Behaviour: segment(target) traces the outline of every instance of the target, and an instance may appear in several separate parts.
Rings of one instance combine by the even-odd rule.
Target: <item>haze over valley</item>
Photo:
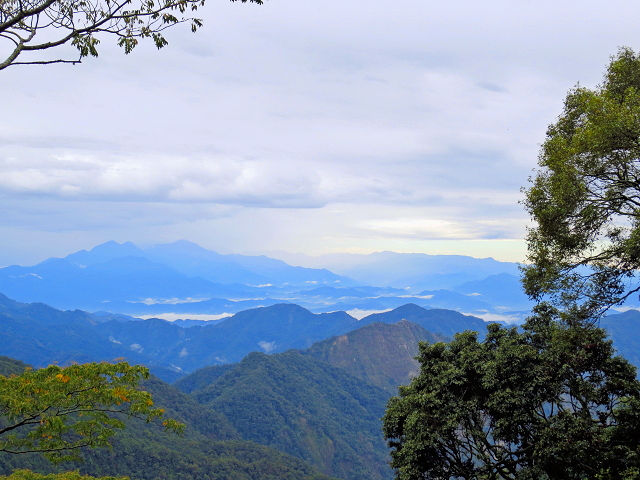
[[[314,312],[346,311],[358,317],[377,311],[388,310],[411,302],[427,308],[446,308],[492,320],[521,321],[531,304],[520,288],[518,264],[471,257],[384,252],[365,255],[344,255],[324,259],[331,269],[293,266],[282,261],[264,256],[222,255],[186,241],[172,243],[141,248],[131,243],[109,242],[59,258],[51,258],[32,266],[11,266],[0,269],[0,292],[22,302],[42,302],[58,308],[103,311],[147,318],[152,316],[167,319],[214,320],[245,309],[282,303],[296,303]]]

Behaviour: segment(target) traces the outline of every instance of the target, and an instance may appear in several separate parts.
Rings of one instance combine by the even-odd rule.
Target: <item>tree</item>
[[[142,39],[150,39],[158,49],[169,44],[164,36],[164,30],[180,23],[189,23],[193,33],[202,25],[201,19],[189,17],[205,4],[205,0],[0,0],[0,39],[5,47],[0,57],[0,70],[12,65],[26,64],[79,63],[86,56],[98,56],[98,46],[101,36],[111,36],[116,38],[117,44],[129,54]],[[24,61],[18,60],[25,54],[53,49],[69,43],[77,49],[77,58],[31,58]],[[239,0],[243,3],[250,2],[261,4],[263,0]]]
[[[20,375],[0,376],[0,451],[13,454],[42,453],[54,462],[78,458],[77,450],[87,447],[109,446],[109,440],[116,430],[125,427],[123,419],[127,417],[142,418],[149,422],[161,418],[164,412],[161,408],[155,408],[150,394],[137,388],[140,381],[149,376],[148,368],[140,366],[131,366],[124,362],[114,364],[104,363],[93,363],[69,366],[64,368],[53,365],[43,369],[33,370],[29,369]],[[180,432],[183,425],[171,419],[165,419],[162,423],[165,429]]]
[[[603,329],[595,327],[597,319],[612,306],[619,304],[640,290],[636,272],[640,267],[640,56],[624,48],[611,61],[602,86],[593,91],[579,86],[569,92],[559,121],[550,126],[540,156],[540,167],[524,202],[536,226],[528,233],[529,265],[524,268],[524,289],[538,304],[521,330],[491,324],[485,339],[480,343],[475,332],[460,333],[451,344],[420,345],[420,374],[388,403],[383,429],[392,451],[392,463],[400,480],[428,479],[519,480],[587,480],[640,479],[640,387],[634,366],[616,354]]]
[[[530,265],[524,268],[524,284],[526,292],[536,300],[547,300],[567,311],[574,320],[596,319],[610,307],[619,304],[640,291],[640,283],[636,272],[640,267],[640,57],[628,48],[623,48],[613,57],[601,86],[593,90],[579,86],[570,91],[565,100],[563,112],[556,123],[550,126],[539,159],[540,168],[526,193],[525,205],[535,223],[528,236],[528,258]]]
[[[520,331],[491,324],[485,339],[480,343],[475,332],[459,333],[451,343],[421,344],[418,358],[421,368],[419,375],[395,397],[390,400],[384,419],[384,432],[392,451],[392,464],[399,480],[438,479],[499,480],[537,480],[640,479],[640,388],[635,369],[623,358],[616,356],[604,330],[588,325],[569,325],[557,321],[557,310],[542,304]]]

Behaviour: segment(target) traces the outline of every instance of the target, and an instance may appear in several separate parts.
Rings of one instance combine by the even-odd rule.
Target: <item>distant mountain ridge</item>
[[[325,284],[340,285],[353,283],[348,279],[335,274],[325,269],[314,269],[292,266],[281,261],[262,256],[222,255],[189,242],[183,241],[142,249],[129,242],[121,243],[110,241],[88,250],[79,251],[62,258],[51,258],[33,266],[11,266],[0,269],[0,291],[22,301],[40,301],[64,308],[107,309],[110,303],[117,302],[153,301],[167,299],[257,297],[264,296],[264,288],[286,285],[308,286]]]
[[[607,330],[614,342],[614,346],[618,352],[632,363],[640,370],[640,311],[636,310],[629,310],[622,313],[612,313],[600,320],[599,325]]]
[[[368,254],[331,254],[314,257],[298,255],[299,261],[310,266],[322,265],[342,275],[364,284],[404,288],[408,286],[421,290],[450,289],[468,281],[480,280],[489,276],[504,273],[519,276],[518,264],[513,262],[504,262],[489,258],[478,258],[460,255],[432,255],[420,253],[403,253],[384,251]]]
[[[456,333],[466,330],[474,330],[479,332],[482,337],[484,334],[486,323],[482,319],[468,315],[464,315],[456,311],[441,309],[426,309],[414,304],[408,303],[388,312],[372,314],[364,318],[360,322],[362,326],[377,322],[386,323],[394,323],[404,320],[417,324],[433,334],[438,334],[451,337]]]
[[[520,289],[517,264],[470,257],[381,252],[369,255],[343,255],[322,257],[329,263],[312,268],[291,265],[271,257],[216,253],[189,241],[182,241],[142,248],[132,243],[106,242],[91,249],[74,252],[63,258],[51,258],[32,266],[13,266],[0,268],[0,291],[22,302],[44,302],[57,308],[108,311],[134,316],[162,316],[189,319],[191,315],[217,316],[280,303],[297,303],[314,312],[361,310],[367,311],[392,309],[410,302],[429,308],[452,309],[490,318],[503,318],[513,321],[524,319],[531,305]],[[354,281],[343,272],[353,273]]]
[[[472,327],[484,330],[485,323],[480,319],[445,310],[427,310],[416,305],[409,305],[381,314],[366,317],[359,321],[344,312],[315,314],[295,304],[282,304],[247,310],[213,324],[186,328],[160,319],[128,320],[119,316],[111,317],[106,314],[94,315],[81,311],[60,311],[42,304],[24,304],[0,295],[0,353],[39,366],[55,362],[63,363],[109,360],[120,357],[150,366],[156,375],[171,381],[186,373],[204,366],[237,362],[250,352],[257,351],[276,353],[294,348],[304,349],[321,340],[343,334],[374,322],[394,323],[404,318],[424,326],[429,325],[432,332],[446,335]]]

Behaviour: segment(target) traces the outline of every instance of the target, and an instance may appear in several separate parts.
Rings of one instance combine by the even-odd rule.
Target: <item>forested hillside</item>
[[[65,471],[71,469],[78,469],[83,473],[95,475],[126,475],[137,480],[173,479],[180,480],[227,480],[231,479],[250,480],[330,480],[303,461],[268,447],[243,440],[223,414],[199,405],[194,399],[158,379],[151,379],[142,386],[152,393],[156,404],[165,408],[168,415],[185,423],[187,427],[183,436],[163,432],[159,426],[132,419],[127,420],[128,427],[114,436],[112,449],[87,450],[83,452],[84,461],[80,463],[52,465],[38,454],[14,455],[0,452],[0,474],[6,474],[16,468],[29,468],[41,472]],[[24,369],[25,364],[2,356],[0,360],[0,374],[15,374]]]
[[[446,337],[428,332],[423,327],[405,320],[392,324],[374,323],[340,336],[335,337],[316,343],[303,353],[340,368],[351,374],[383,389],[391,394],[395,394],[399,385],[407,384],[418,371],[418,364],[415,358],[418,352],[418,342],[423,341],[431,343],[446,340]]]
[[[154,377],[143,385],[170,416],[188,425],[184,438],[168,434],[156,427],[135,421],[115,437],[113,450],[85,451],[85,464],[52,466],[40,457],[0,455],[0,472],[8,472],[15,467],[31,467],[43,472],[78,468],[83,472],[99,475],[130,475],[135,479],[167,478],[172,479],[316,479],[332,477],[348,480],[386,480],[392,477],[387,449],[381,434],[381,421],[387,400],[418,371],[415,357],[419,341],[435,342],[449,339],[447,333],[486,326],[480,319],[445,310],[427,310],[411,304],[357,321],[343,312],[318,316],[296,305],[282,305],[245,311],[218,324],[185,328],[157,319],[144,321],[102,316],[107,321],[82,311],[62,312],[40,304],[21,304],[4,298],[1,327],[8,341],[2,346],[46,362],[49,355],[61,354],[62,361],[123,352],[130,360],[151,358],[158,362],[178,358],[177,348],[185,349],[202,363],[214,355],[226,337],[229,351],[251,350],[257,338],[278,338],[268,346],[274,352],[296,344],[302,349],[269,354],[252,352],[238,363],[211,365],[181,378],[172,386]],[[616,346],[631,353],[640,318],[635,311],[606,318],[602,323],[613,335]],[[2,356],[0,367],[5,374],[19,373],[26,364]],[[144,337],[146,344],[131,348]],[[30,331],[38,341],[29,343]],[[334,331],[339,335],[321,339]]]
[[[214,410],[223,413],[243,438],[273,447],[308,461],[326,473],[350,480],[390,478],[386,445],[382,439],[380,422],[389,394],[383,390],[354,377],[343,370],[295,351],[270,356],[259,353],[250,354],[232,369],[215,378],[209,369],[192,376],[206,376],[212,380],[208,385],[200,380],[192,382],[185,378],[179,385],[196,383],[204,386],[191,392],[195,399]]]

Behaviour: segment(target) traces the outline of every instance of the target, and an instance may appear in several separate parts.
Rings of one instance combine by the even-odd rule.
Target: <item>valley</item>
[[[86,450],[83,463],[51,465],[39,456],[13,456],[0,453],[0,475],[21,467],[54,472],[73,468],[92,475],[128,475],[136,479],[217,479],[390,480],[393,476],[380,424],[388,399],[418,373],[418,342],[444,342],[469,329],[484,337],[488,320],[499,319],[517,323],[529,305],[519,290],[513,266],[490,261],[458,259],[470,273],[464,277],[454,264],[416,280],[409,288],[400,286],[416,272],[409,270],[395,282],[381,286],[362,285],[351,277],[321,269],[295,267],[264,257],[221,256],[184,242],[143,251],[131,244],[110,243],[30,267],[7,267],[0,270],[1,285],[17,298],[0,293],[0,374],[17,374],[28,365],[36,368],[48,365],[122,360],[148,366],[153,376],[142,386],[153,394],[156,403],[188,427],[184,436],[176,438],[140,421],[130,420],[128,428],[115,436],[113,449]],[[617,349],[638,366],[640,312],[632,309],[601,320]],[[173,313],[180,319],[173,321],[153,317],[153,312]],[[209,295],[247,295],[246,299],[213,298]],[[201,314],[220,317],[210,321],[189,317]],[[355,278],[362,276],[352,266],[349,272]],[[448,288],[432,288],[439,281]]]

